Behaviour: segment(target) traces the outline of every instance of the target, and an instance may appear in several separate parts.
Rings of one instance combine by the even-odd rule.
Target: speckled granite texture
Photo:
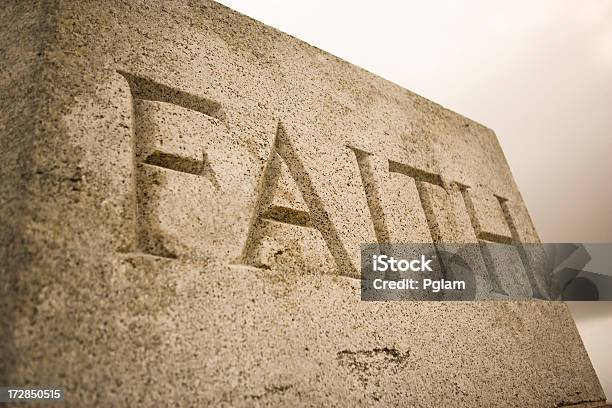
[[[304,406],[519,407],[598,406],[605,398],[566,305],[546,302],[360,302],[358,281],[359,245],[368,242],[538,242],[538,238],[493,131],[387,81],[287,35],[210,1],[4,1],[0,10],[0,241],[0,384],[6,385],[62,386],[69,406]],[[518,253],[492,285],[480,278],[482,292],[519,293],[531,298],[541,282],[525,273]]]

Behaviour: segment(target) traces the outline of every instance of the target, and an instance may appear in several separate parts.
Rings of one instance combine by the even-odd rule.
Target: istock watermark
[[[428,259],[422,254],[420,259],[407,260],[405,259],[395,259],[394,257],[385,255],[373,255],[372,259],[373,263],[373,271],[377,272],[396,271],[404,272],[409,271],[417,271],[426,272],[424,271],[432,272],[433,270],[431,266],[432,259]]]
[[[612,300],[612,244],[575,244],[571,243],[553,244],[505,244],[485,242],[462,244],[367,244],[362,246],[361,261],[361,300],[377,301],[394,300],[457,300],[461,301],[482,300],[528,300],[532,299],[547,300]]]

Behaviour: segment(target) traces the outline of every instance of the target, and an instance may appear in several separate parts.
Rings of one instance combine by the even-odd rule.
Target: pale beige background
[[[612,242],[612,53],[612,0],[521,0],[505,1],[475,0],[453,1],[348,1],[310,0],[296,1],[274,0],[221,0],[224,4],[332,53],[490,127],[496,131],[511,168],[543,241],[550,242]],[[596,304],[571,304],[572,311],[588,351],[608,396],[612,399],[612,354],[609,350],[612,333],[612,304],[603,302]]]

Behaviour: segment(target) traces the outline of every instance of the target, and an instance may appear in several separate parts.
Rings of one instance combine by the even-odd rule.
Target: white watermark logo
[[[430,265],[433,259],[427,259],[425,255],[421,255],[420,259],[414,259],[410,260],[402,259],[398,260],[391,256],[383,255],[373,255],[373,271],[378,272],[385,272],[389,271],[396,272],[405,272],[409,271],[418,272],[432,272],[433,270]]]

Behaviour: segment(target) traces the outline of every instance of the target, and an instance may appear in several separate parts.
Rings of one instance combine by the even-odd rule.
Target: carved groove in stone
[[[487,245],[487,242],[501,243],[506,244],[511,244],[511,238],[508,242],[508,237],[504,237],[494,234],[483,233],[481,230],[474,204],[469,193],[469,187],[461,184],[459,184],[460,191],[475,234],[480,243],[480,250],[490,279],[492,290],[497,293],[504,295],[508,295],[503,288],[497,272],[493,258]]]
[[[208,160],[207,154],[204,153],[202,160],[195,160],[193,159],[159,151],[155,151],[145,159],[143,163],[149,165],[185,173],[206,177],[214,185],[216,189],[220,189],[220,186],[217,177]]]
[[[438,243],[443,241],[441,232],[439,224],[434,211],[434,204],[431,199],[430,194],[426,190],[425,182],[426,183],[437,185],[437,184],[432,183],[415,179],[417,190],[423,211],[424,211],[428,226],[432,239],[433,243]]]
[[[400,163],[392,161],[389,161],[389,171],[405,175],[414,179],[416,185],[420,203],[425,215],[431,236],[434,243],[441,242],[441,237],[440,230],[436,216],[434,211],[434,207],[427,192],[426,192],[424,183],[435,185],[444,188],[441,176],[436,174],[425,171]]]
[[[529,261],[529,257],[526,251],[525,246],[521,244],[518,230],[511,214],[507,199],[496,195],[495,196],[499,203],[512,236],[512,240],[515,244],[524,267],[532,289],[534,297],[542,299],[547,298],[543,294],[534,276],[534,270]]]
[[[282,206],[271,205],[268,209],[261,214],[262,218],[293,225],[305,227],[312,227],[310,219],[310,214],[307,212]]]
[[[349,146],[354,153],[356,157],[360,173],[363,186],[365,191],[367,203],[370,211],[374,228],[376,238],[379,243],[386,243],[390,242],[390,237],[389,230],[385,216],[378,187],[374,178],[370,154],[359,149]]]
[[[480,250],[489,278],[491,285],[492,290],[497,293],[507,296],[508,294],[504,289],[501,283],[499,276],[499,272],[495,264],[493,255],[491,253],[490,243],[486,241],[480,241]]]
[[[393,161],[389,161],[389,171],[391,172],[403,174],[416,180],[417,181],[424,182],[444,187],[441,176],[437,174],[418,169],[414,167],[401,163]]]
[[[215,101],[167,86],[156,82],[150,79],[119,70],[118,73],[124,76],[129,83],[133,98],[170,103],[179,106],[202,113],[219,121],[227,124],[226,115],[221,104]]]
[[[134,109],[133,158],[134,162],[135,184],[136,241],[134,249],[136,253],[149,255],[172,259],[178,258],[176,254],[167,248],[161,237],[160,221],[144,210],[143,203],[155,202],[158,192],[153,188],[143,188],[150,184],[152,176],[156,180],[159,175],[146,170],[156,168],[204,177],[209,180],[216,190],[221,189],[218,179],[209,161],[207,153],[203,151],[201,160],[166,152],[156,149],[141,161],[138,160],[136,152],[146,145],[143,136],[138,134],[138,120],[144,120],[136,115],[138,110]],[[218,124],[222,123],[227,126],[225,113],[220,103],[209,99],[200,97],[156,82],[150,79],[138,76],[122,71],[118,71],[127,81],[130,87],[133,107],[140,100],[168,103],[206,115]]]
[[[474,204],[469,193],[469,187],[460,184],[460,190],[474,230],[476,237],[481,240],[504,244],[513,244],[513,238],[482,230],[479,222]],[[501,205],[500,197],[496,196],[500,204]]]

